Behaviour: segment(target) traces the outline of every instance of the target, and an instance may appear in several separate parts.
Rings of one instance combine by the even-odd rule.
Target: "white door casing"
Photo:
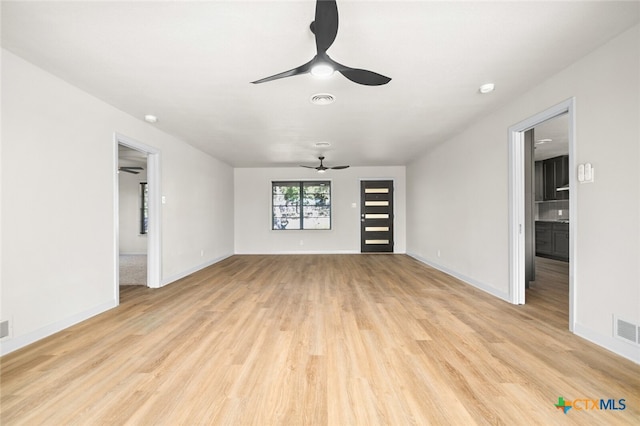
[[[511,304],[525,304],[525,235],[524,228],[525,224],[524,161],[524,133],[539,124],[567,112],[569,126],[568,133],[569,155],[569,253],[569,329],[573,332],[576,315],[576,291],[575,272],[577,267],[576,256],[577,202],[575,164],[575,99],[571,98],[511,126],[508,131],[509,155],[509,265],[509,291]]]

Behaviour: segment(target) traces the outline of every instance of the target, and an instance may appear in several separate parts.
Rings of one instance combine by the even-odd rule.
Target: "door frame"
[[[123,145],[147,154],[148,209],[147,259],[147,286],[151,288],[161,288],[161,268],[162,264],[161,251],[161,212],[162,208],[161,183],[160,151],[149,145],[140,142],[118,133],[114,133],[114,160],[115,164],[114,171],[114,217],[115,279],[114,287],[115,301],[119,303],[119,208],[118,161],[118,146]]]
[[[569,330],[573,332],[575,323],[577,284],[575,279],[577,267],[576,256],[577,202],[575,164],[575,98],[570,98],[512,126],[508,130],[509,157],[509,294],[511,303],[518,304],[525,304],[525,227],[524,161],[524,132],[546,121],[565,113],[568,115],[569,171],[569,309]]]

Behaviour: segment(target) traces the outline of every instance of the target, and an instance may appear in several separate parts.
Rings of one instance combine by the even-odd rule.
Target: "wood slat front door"
[[[393,181],[361,181],[361,252],[393,252]]]

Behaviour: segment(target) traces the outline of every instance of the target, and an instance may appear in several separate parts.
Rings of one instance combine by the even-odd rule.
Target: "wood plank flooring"
[[[123,288],[119,307],[1,358],[1,425],[120,425],[189,425],[193,424],[232,425],[486,425],[539,425],[638,424],[640,417],[640,366],[568,333],[566,272],[560,262],[541,260],[537,281],[527,293],[528,305],[513,307],[404,255],[305,255],[296,256],[234,256],[161,289],[138,287]],[[566,399],[626,399],[626,410],[579,410],[580,405],[565,414],[554,406],[561,395]]]

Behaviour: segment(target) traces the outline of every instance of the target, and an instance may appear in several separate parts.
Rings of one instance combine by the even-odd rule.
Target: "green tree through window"
[[[308,230],[326,230],[331,229],[331,185],[329,181],[283,181],[279,182],[272,182],[272,229],[277,230],[303,229]]]

